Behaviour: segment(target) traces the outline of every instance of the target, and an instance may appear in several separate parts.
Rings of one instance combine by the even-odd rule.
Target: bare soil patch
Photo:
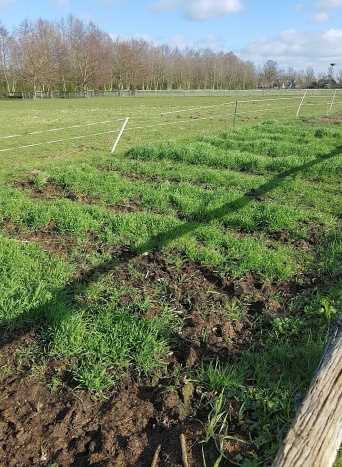
[[[338,114],[329,115],[325,115],[318,117],[305,118],[305,121],[309,123],[323,123],[325,124],[330,123],[338,125],[342,124],[342,113],[336,113]]]
[[[270,284],[251,274],[241,279],[222,278],[214,272],[198,265],[184,260],[179,264],[158,252],[135,257],[124,249],[115,254],[123,259],[109,271],[103,270],[99,275],[106,273],[115,286],[122,284],[144,297],[149,296],[151,303],[145,317],[152,317],[159,313],[165,300],[182,319],[183,325],[173,344],[166,372],[158,379],[142,379],[137,375],[130,375],[104,399],[94,398],[90,393],[75,387],[66,362],[51,360],[47,362],[43,373],[37,378],[30,363],[19,367],[15,356],[20,348],[39,342],[39,335],[35,330],[25,335],[0,341],[0,369],[6,368],[0,382],[0,466],[47,466],[55,463],[59,466],[149,466],[157,449],[160,444],[159,466],[174,467],[183,466],[179,437],[182,432],[186,437],[190,465],[203,466],[201,448],[211,395],[203,393],[195,382],[190,385],[183,375],[177,382],[172,375],[196,370],[205,362],[219,359],[232,361],[258,339],[258,322],[261,315],[280,314],[287,300],[298,291],[295,284]],[[229,411],[232,434],[246,443],[227,441],[225,451],[233,457],[248,449],[248,434],[239,423],[239,406],[232,399]],[[233,302],[237,300],[243,312],[239,318],[231,316]],[[53,390],[53,382],[56,375],[62,383],[60,388]],[[121,299],[130,303],[131,297],[129,293]],[[215,461],[215,455],[211,458],[207,451],[207,462]],[[86,281],[86,273],[80,280]]]
[[[198,423],[189,421],[183,426],[170,421],[166,408],[155,406],[149,399],[150,390],[127,378],[107,400],[94,399],[87,391],[75,390],[65,385],[56,394],[45,381],[37,381],[27,367],[19,371],[10,366],[15,364],[13,356],[20,347],[33,344],[34,336],[30,335],[4,346],[1,353],[1,366],[6,365],[12,369],[1,382],[0,419],[0,464],[8,466],[26,466],[30,465],[45,466],[55,463],[60,466],[83,466],[87,465],[122,466],[141,466],[150,465],[156,444],[162,442],[163,446],[161,457],[165,465],[182,465],[178,438],[180,430],[187,434],[190,441],[198,431]],[[63,370],[59,362],[50,361],[47,367],[45,376],[47,380],[54,374]]]
[[[99,199],[100,198],[83,193],[76,193],[66,188],[59,185],[53,181],[49,181],[39,188],[34,183],[31,179],[26,179],[15,183],[15,187],[28,193],[30,197],[43,199],[47,200],[51,200],[65,198],[77,202],[87,204],[95,204],[99,205]],[[118,213],[124,213],[137,212],[143,210],[138,200],[132,199],[121,203],[105,205],[108,210]]]
[[[70,253],[76,245],[76,239],[69,235],[62,235],[54,230],[54,226],[51,222],[45,229],[41,229],[36,231],[30,231],[21,229],[20,226],[10,222],[6,222],[2,227],[2,229],[9,237],[18,239],[23,242],[31,242],[36,243],[44,250],[50,253],[67,258],[70,254]]]
[[[61,186],[54,182],[49,180],[41,187],[37,187],[34,183],[32,179],[28,178],[28,179],[15,182],[15,187],[24,191],[34,198],[48,199],[52,200],[55,199],[66,198],[75,201],[83,202],[88,204],[92,204],[98,202],[98,199],[84,194],[78,194],[71,191]]]

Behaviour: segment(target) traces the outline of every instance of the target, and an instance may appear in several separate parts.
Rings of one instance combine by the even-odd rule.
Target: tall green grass
[[[42,306],[48,304],[58,289],[64,285],[70,277],[72,272],[72,267],[63,261],[52,257],[41,250],[39,246],[8,239],[1,235],[0,238],[0,325],[7,324],[15,328],[17,319],[20,324],[20,318],[25,314],[27,320],[35,322],[40,317],[38,313]]]

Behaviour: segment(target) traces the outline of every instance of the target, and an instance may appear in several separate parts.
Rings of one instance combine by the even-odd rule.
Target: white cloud
[[[71,0],[52,0],[54,4],[58,7],[63,8],[68,8],[70,5]]]
[[[333,46],[337,44],[339,42],[337,41],[342,41],[342,29],[329,29],[322,34],[323,39],[328,42],[332,44]]]
[[[15,0],[0,0],[0,9],[3,9],[9,6],[14,3]]]
[[[342,0],[320,0],[317,5],[318,10],[316,14],[314,14],[313,18],[315,22],[325,22],[329,20],[332,10],[340,8],[342,8]]]
[[[326,71],[331,62],[336,62],[342,64],[342,28],[340,29],[331,29],[321,32],[302,32],[294,30],[284,31],[277,36],[272,38],[265,38],[255,41],[250,44],[240,52],[240,56],[245,59],[251,60],[260,65],[269,59],[275,60],[283,67],[292,66],[296,68],[301,69],[311,66],[322,71]]]
[[[243,7],[241,0],[157,0],[152,6],[156,11],[180,10],[189,18],[196,21],[203,21],[215,17],[223,16],[241,11]]]
[[[297,12],[301,12],[304,11],[305,7],[305,5],[303,3],[299,2],[295,4],[295,9]]]
[[[192,43],[182,34],[177,34],[173,36],[166,42],[172,47],[174,47],[182,50],[192,47]]]
[[[119,40],[122,41],[126,41],[135,40],[140,41],[140,40],[148,42],[156,46],[161,45],[161,42],[157,40],[148,34],[144,33],[140,34],[139,33],[133,34],[124,35],[116,33],[109,33],[109,35],[113,41]]]
[[[132,39],[139,40],[144,40],[156,46],[160,46],[166,44],[173,48],[177,48],[183,51],[186,49],[209,49],[218,52],[226,50],[225,43],[222,37],[214,34],[209,34],[197,39],[191,39],[182,34],[176,34],[170,37],[166,36],[153,37],[148,34],[121,35],[114,33],[110,33],[111,38],[114,40],[126,40],[128,41]]]
[[[342,0],[321,0],[319,4],[319,5],[322,10],[327,9],[332,9],[342,7]]]
[[[314,21],[318,23],[322,23],[328,21],[329,19],[329,14],[327,12],[321,11],[323,12],[319,12],[314,15]]]
[[[225,49],[225,45],[223,39],[219,37],[214,34],[210,34],[203,37],[195,40],[191,40],[185,36],[181,34],[176,35],[163,41],[159,41],[159,43],[166,43],[172,47],[175,47],[182,50],[189,48],[196,49],[209,49],[217,52]]]

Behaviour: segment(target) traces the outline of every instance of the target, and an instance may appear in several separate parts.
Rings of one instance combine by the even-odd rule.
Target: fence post
[[[300,112],[300,111],[302,107],[306,96],[308,91],[308,89],[306,89],[304,94],[299,105],[296,116],[298,119]]]
[[[118,136],[115,141],[111,151],[112,155],[114,153],[122,135],[128,123],[129,119],[129,117],[127,117],[124,122]]]
[[[238,105],[238,100],[236,100],[235,105],[234,117],[233,122],[233,129],[235,129],[237,115]]]
[[[342,380],[342,321],[339,319],[331,334],[320,364],[306,397],[286,438],[277,455],[272,467],[332,467],[334,463],[342,441],[342,400],[341,396]]]
[[[332,100],[330,104],[330,106],[327,112],[327,116],[328,115],[331,113],[333,106],[335,102],[337,91],[337,89],[335,89],[335,91],[333,95]]]

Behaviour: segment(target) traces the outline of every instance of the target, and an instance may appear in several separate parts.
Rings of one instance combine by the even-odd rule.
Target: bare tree
[[[339,86],[342,87],[342,69],[338,71],[337,75],[336,80]]]
[[[268,60],[265,64],[262,71],[261,76],[263,87],[273,87],[279,84],[279,74],[280,76],[279,68],[277,62],[276,62],[272,60]]]
[[[14,39],[8,32],[4,26],[2,26],[0,22],[0,80],[3,80],[5,83],[6,89],[8,93],[15,91],[15,74],[12,65],[12,55],[14,52],[15,42],[14,44]]]
[[[280,70],[278,64],[272,60],[267,61],[261,70],[257,71],[253,63],[244,61],[231,52],[215,52],[209,49],[185,49],[173,48],[167,45],[156,45],[145,40],[112,38],[93,23],[87,23],[71,16],[58,22],[51,22],[40,19],[35,22],[25,21],[11,34],[0,24],[0,88],[7,93],[15,90],[50,93],[54,91],[80,91],[85,93],[92,89],[111,90],[192,89],[246,89],[258,86],[264,87],[289,86],[289,83],[307,86],[316,79],[314,71],[309,69],[302,73],[290,68],[285,71]]]

